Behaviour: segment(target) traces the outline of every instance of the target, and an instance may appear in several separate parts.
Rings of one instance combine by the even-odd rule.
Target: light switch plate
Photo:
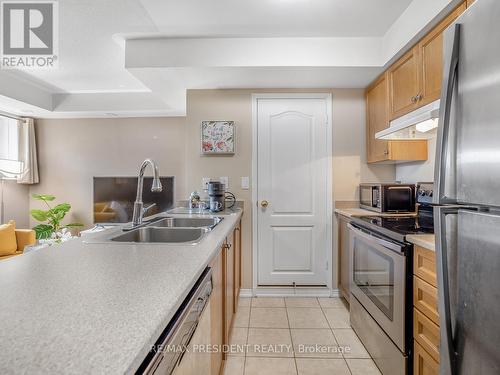
[[[202,180],[202,184],[203,190],[207,191],[208,189],[208,184],[210,181],[211,180],[210,177],[203,177]]]
[[[229,180],[227,176],[223,176],[225,177],[221,177],[220,176],[219,181],[225,185],[225,189],[228,190],[229,188]]]
[[[246,190],[250,189],[249,188],[249,177],[247,176],[245,177],[241,177],[241,189]]]

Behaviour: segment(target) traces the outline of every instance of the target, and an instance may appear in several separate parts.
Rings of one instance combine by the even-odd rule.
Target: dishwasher
[[[189,345],[195,333],[202,318],[210,324],[209,309],[209,300],[212,290],[211,269],[207,267],[183,302],[172,320],[168,325],[150,352],[135,374],[162,375],[168,375],[173,374],[176,369],[183,366],[183,362],[187,362],[187,357],[192,354],[186,349]]]

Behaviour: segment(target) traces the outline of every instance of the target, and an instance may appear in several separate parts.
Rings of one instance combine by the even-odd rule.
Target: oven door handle
[[[412,189],[411,187],[407,186],[390,186],[386,189],[391,190],[407,190],[411,191]]]
[[[403,246],[397,244],[390,241],[384,239],[372,233],[372,234],[365,233],[365,232],[349,223],[347,225],[349,230],[353,231],[355,234],[369,241],[373,241],[380,245],[384,247],[392,250],[401,254]]]

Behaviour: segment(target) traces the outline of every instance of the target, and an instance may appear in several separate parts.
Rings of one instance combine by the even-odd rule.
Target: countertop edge
[[[431,234],[419,234],[415,235],[410,235],[406,236],[407,241],[415,245],[422,247],[431,251],[435,251],[435,236]]]

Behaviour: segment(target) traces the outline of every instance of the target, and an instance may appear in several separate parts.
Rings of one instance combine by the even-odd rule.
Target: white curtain
[[[36,143],[34,123],[34,119],[30,118],[19,120],[19,158],[23,163],[23,170],[21,174],[17,179],[17,182],[21,184],[35,184],[39,183],[38,165]]]

